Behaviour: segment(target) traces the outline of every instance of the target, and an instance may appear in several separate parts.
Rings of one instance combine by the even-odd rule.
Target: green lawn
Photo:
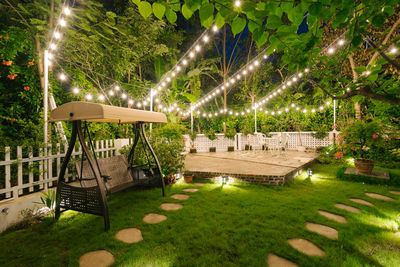
[[[400,196],[392,196],[387,191],[391,189],[400,190],[400,188],[341,181],[334,178],[339,165],[313,165],[314,175],[311,180],[300,176],[290,183],[282,187],[259,186],[246,184],[227,184],[209,183],[202,187],[187,200],[180,201],[169,198],[170,194],[181,193],[181,189],[191,186],[181,183],[167,188],[167,197],[163,198],[159,189],[141,191],[133,189],[116,194],[109,198],[111,228],[110,232],[103,232],[103,218],[69,211],[63,214],[59,222],[52,224],[50,220],[23,230],[11,230],[0,236],[0,264],[7,266],[77,266],[79,257],[86,252],[101,249],[109,250],[115,257],[115,266],[266,266],[265,258],[271,252],[304,266],[400,266]],[[322,257],[309,257],[292,248],[286,241],[290,238],[303,238],[313,242],[325,251],[326,255]],[[129,227],[141,228],[144,240],[138,243],[129,245],[120,242],[113,237],[117,231]],[[339,239],[335,241],[306,230],[304,226],[307,221],[331,226],[339,231]],[[160,224],[149,225],[142,222],[143,215],[152,212],[168,215],[168,219]],[[327,219],[318,214],[319,208],[345,216],[348,220],[348,224],[341,224]],[[183,202],[184,208],[177,211],[163,211],[159,207],[162,202]],[[362,214],[353,214],[333,207],[334,203],[344,203],[362,209]],[[368,198],[364,192],[381,193],[395,198],[394,203]],[[369,207],[353,203],[347,199],[351,197],[358,197],[374,203],[377,207]]]

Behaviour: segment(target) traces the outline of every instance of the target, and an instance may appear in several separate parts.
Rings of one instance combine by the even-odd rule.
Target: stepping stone
[[[388,192],[395,195],[400,195],[400,191],[396,191],[392,190]]]
[[[288,239],[287,242],[294,248],[307,255],[312,256],[322,256],[326,253],[325,252],[315,245],[309,241],[304,239],[299,238],[295,238],[293,239]]]
[[[333,220],[340,223],[347,223],[347,219],[345,217],[335,214],[325,211],[319,210],[318,213],[323,216],[331,220]]]
[[[359,204],[366,205],[371,207],[375,206],[375,205],[365,200],[356,198],[350,198],[349,200]]]
[[[193,183],[193,185],[198,186],[203,186],[206,184],[202,183]]]
[[[187,200],[189,197],[189,195],[181,194],[175,194],[170,197],[177,200]]]
[[[151,213],[150,213],[146,215],[145,216],[142,220],[147,223],[152,224],[156,224],[166,220],[167,218],[167,216],[159,214]]]
[[[267,263],[269,267],[298,267],[298,265],[284,258],[278,256],[274,254],[269,254],[267,258]]]
[[[187,189],[182,189],[182,191],[187,192],[192,192],[190,193],[196,192],[200,189],[190,188],[185,188]]]
[[[160,208],[164,210],[169,211],[178,210],[183,208],[183,205],[176,203],[164,203],[160,205]]]
[[[106,250],[97,250],[99,251],[94,251],[86,253],[80,257],[79,262],[79,266],[82,267],[106,267],[112,265],[114,262],[114,257],[111,253]]]
[[[336,240],[338,239],[338,231],[333,228],[329,227],[324,225],[307,222],[305,226],[307,229],[313,232],[315,232],[328,238]]]
[[[390,197],[374,193],[364,193],[369,197],[374,198],[379,200],[390,201],[394,201],[394,199]]]
[[[142,235],[140,230],[136,228],[126,228],[128,229],[124,229],[116,233],[115,238],[125,243],[131,244],[132,243],[136,243],[142,241],[143,239]]]
[[[335,204],[334,206],[340,209],[341,209],[354,213],[361,213],[361,210],[357,208],[350,206],[342,204]]]

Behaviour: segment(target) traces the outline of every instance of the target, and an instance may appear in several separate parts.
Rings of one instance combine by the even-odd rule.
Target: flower
[[[30,89],[30,87],[28,86],[24,86],[24,90],[27,91],[31,90]]]
[[[12,80],[14,80],[17,75],[18,74],[14,74],[12,75],[8,75],[7,77]]]
[[[352,120],[351,119],[349,123],[352,124],[355,122]]]
[[[373,139],[377,139],[379,136],[376,134],[378,133],[374,133],[372,137]]]
[[[35,65],[34,64],[34,62],[33,63],[32,61],[27,63],[31,66]]]
[[[5,38],[8,39],[9,37],[10,36],[6,35]]]
[[[343,153],[339,151],[334,154],[334,155],[336,159],[340,159],[343,158]]]
[[[2,63],[3,65],[10,66],[12,63],[12,61],[7,61],[3,60]]]

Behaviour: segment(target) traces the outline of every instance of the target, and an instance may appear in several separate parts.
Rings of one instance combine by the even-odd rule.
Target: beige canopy
[[[70,102],[62,105],[51,111],[50,118],[50,122],[61,121],[73,121],[78,120],[94,122],[119,123],[151,122],[155,123],[160,122],[166,123],[167,121],[165,114],[157,112],[153,112],[133,109],[93,103],[76,101],[77,102]]]

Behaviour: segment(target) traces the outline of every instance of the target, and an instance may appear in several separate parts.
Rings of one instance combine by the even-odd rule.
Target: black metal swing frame
[[[113,193],[125,189],[130,186],[140,183],[135,181],[135,172],[138,173],[138,166],[133,167],[129,166],[128,167],[134,181],[131,183],[127,183],[129,186],[120,186],[114,190],[107,190],[105,185],[110,178],[102,175],[98,162],[91,137],[85,124],[85,130],[89,138],[88,143],[92,150],[92,153],[85,141],[85,135],[82,130],[82,120],[74,120],[72,123],[72,132],[68,148],[59,174],[56,195],[56,204],[55,217],[57,221],[63,211],[72,210],[96,215],[103,216],[105,229],[107,232],[110,227],[109,213],[108,209],[107,194]],[[70,185],[65,182],[65,174],[73,152],[77,137],[82,148],[82,163],[85,156],[95,178],[85,180],[94,180],[98,183],[94,186],[86,187],[79,187]],[[139,140],[141,140],[148,163],[150,176],[154,182],[148,185],[154,185],[155,176],[159,176],[160,182],[157,184],[162,187],[162,195],[165,196],[165,184],[162,175],[162,171],[157,157],[153,150],[145,133],[144,122],[137,122],[133,124],[135,138],[129,154],[128,161],[130,164],[133,160],[135,150]],[[155,168],[153,168],[150,159],[150,155],[154,160]],[[80,179],[86,179],[82,177],[83,163],[82,166]],[[150,152],[149,156],[146,150],[146,146]]]

